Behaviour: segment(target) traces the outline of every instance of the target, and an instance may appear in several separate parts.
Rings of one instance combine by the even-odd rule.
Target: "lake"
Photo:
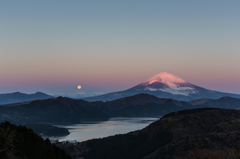
[[[53,125],[59,127],[65,128],[69,129],[70,135],[61,137],[51,137],[48,139],[53,140],[66,141],[66,140],[70,141],[70,142],[75,140],[80,142],[83,141],[95,138],[100,138],[114,135],[127,133],[131,131],[139,130],[147,126],[153,122],[159,119],[159,118],[146,117],[130,118],[121,117],[117,118],[111,118],[107,121],[101,122],[84,122],[80,124],[64,125]]]

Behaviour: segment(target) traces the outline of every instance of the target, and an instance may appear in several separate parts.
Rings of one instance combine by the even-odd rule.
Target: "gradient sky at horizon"
[[[84,1],[74,0],[70,1],[56,0],[22,0],[0,1],[0,93],[6,93],[18,91],[28,93],[33,93],[37,91],[42,91],[54,95],[64,95],[104,93],[114,91],[123,90],[136,85],[146,80],[159,72],[166,71],[176,75],[193,84],[215,90],[240,94],[240,9],[240,1],[236,0],[229,1],[225,0],[203,0],[199,1],[181,0],[165,0],[161,1],[157,0],[120,0],[94,0]],[[82,85],[82,89],[77,90],[77,85]]]

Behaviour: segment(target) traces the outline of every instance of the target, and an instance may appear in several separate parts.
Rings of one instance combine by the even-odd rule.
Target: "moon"
[[[81,89],[81,86],[79,85],[76,87],[79,89]]]

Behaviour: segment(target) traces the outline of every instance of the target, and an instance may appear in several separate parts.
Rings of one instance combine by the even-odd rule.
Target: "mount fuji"
[[[203,98],[217,99],[222,97],[227,96],[235,98],[240,98],[240,95],[215,91],[203,88],[192,84],[187,82],[184,80],[174,75],[167,72],[160,72],[147,80],[129,89],[122,91],[110,93],[98,96],[92,97],[84,98],[84,100],[91,101],[107,101],[125,97],[135,95],[141,93],[145,93],[156,96],[160,98],[170,98],[183,101],[188,101]]]

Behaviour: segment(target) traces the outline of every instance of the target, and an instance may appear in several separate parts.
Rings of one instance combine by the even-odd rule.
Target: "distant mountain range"
[[[0,122],[4,121],[8,121],[12,123],[19,124],[33,124],[37,123],[60,124],[72,124],[81,123],[81,121],[88,120],[102,121],[107,120],[111,117],[138,117],[161,116],[171,112],[188,109],[207,107],[232,108],[230,109],[240,108],[240,99],[225,97],[213,101],[218,104],[216,105],[211,102],[205,102],[191,101],[189,102],[179,101],[172,99],[160,98],[147,94],[140,94],[132,96],[106,102],[99,101],[95,102],[90,102],[82,100],[76,100],[64,97],[60,97],[42,100],[38,100],[20,103],[4,105],[0,106]],[[207,99],[203,99],[201,100],[208,101]]]
[[[217,99],[222,97],[227,96],[235,98],[240,98],[240,95],[236,94],[227,93],[210,90],[197,86],[183,80],[176,76],[166,72],[160,72],[160,73],[152,77],[146,81],[141,83],[136,86],[124,91],[115,92],[102,95],[99,96],[83,98],[84,100],[91,101],[108,101],[112,100],[129,96],[132,96],[140,93],[144,93],[156,96],[160,98],[171,98],[177,100],[184,101],[188,101],[202,98]]]
[[[187,102],[192,105],[198,106],[198,107],[202,105],[215,108],[222,108],[235,109],[239,109],[240,107],[240,99],[236,98],[228,97],[222,97],[219,99],[209,99],[205,98],[191,101]]]
[[[57,143],[57,145],[63,149],[75,159],[79,158],[90,159],[137,159],[198,159],[209,158],[227,159],[231,158],[235,159],[239,158],[240,152],[239,153],[240,133],[240,111],[235,110],[231,110],[211,108],[204,108],[198,109],[187,110],[171,113],[164,116],[162,118],[143,129],[125,134],[112,136],[99,139],[94,139],[75,144],[67,143],[69,144]]]
[[[17,92],[13,92],[15,93],[0,94],[0,105],[5,104],[16,103],[29,101],[43,99],[53,98],[54,97],[41,92],[37,92],[33,94],[28,94]]]

